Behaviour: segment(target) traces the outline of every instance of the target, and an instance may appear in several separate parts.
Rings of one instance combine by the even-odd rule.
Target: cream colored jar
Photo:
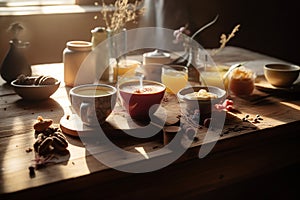
[[[64,73],[64,81],[66,86],[74,86],[74,82],[77,75],[77,73],[82,63],[89,53],[91,52],[92,48],[92,44],[91,42],[83,41],[71,41],[67,42],[66,47],[63,52]]]
[[[154,64],[152,63],[161,64],[167,64],[171,62],[171,57],[169,53],[162,52],[158,50],[154,50],[156,51],[145,53],[143,55],[143,64],[151,64],[149,63]]]

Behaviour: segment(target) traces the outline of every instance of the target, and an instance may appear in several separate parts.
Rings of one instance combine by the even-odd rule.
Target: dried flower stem
[[[191,39],[194,39],[194,37],[205,29],[212,25],[213,24],[217,21],[219,15],[217,15],[212,21],[207,24],[203,26],[198,30],[191,36]]]
[[[6,30],[11,33],[12,33],[13,37],[12,39],[17,39],[19,34],[23,29],[24,31],[24,27],[20,24],[22,23],[15,22],[11,24],[10,24],[9,28]]]
[[[227,38],[225,34],[222,34],[220,37],[220,44],[221,44],[219,48],[211,53],[214,55],[216,54],[224,48],[229,41],[230,39],[234,37],[236,32],[239,30],[240,24],[236,25],[232,31],[228,36]]]
[[[144,9],[140,7],[141,2],[136,0],[134,4],[128,3],[128,0],[116,0],[115,4],[110,6],[106,5],[103,0],[103,9],[101,12],[103,16],[103,18],[105,22],[106,28],[107,28],[116,33],[123,29],[125,27],[126,23],[131,21],[136,22],[135,20],[137,19],[138,15],[143,14]]]

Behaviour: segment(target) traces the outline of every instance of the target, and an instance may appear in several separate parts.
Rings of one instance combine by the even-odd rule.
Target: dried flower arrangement
[[[228,36],[227,38],[226,34],[222,34],[220,37],[220,44],[221,44],[219,48],[213,51],[213,54],[215,54],[223,49],[229,41],[230,39],[234,37],[236,32],[239,30],[240,24],[239,24],[235,26],[232,31]]]
[[[142,2],[137,0],[133,3],[129,3],[129,1],[127,0],[116,0],[114,4],[106,5],[103,0],[102,4],[103,8],[101,11],[101,13],[105,22],[106,26],[106,28],[111,30],[111,31],[115,33],[120,31],[121,30],[125,27],[126,23],[131,22],[136,23],[136,20],[138,16],[143,14],[144,13],[144,9],[141,5]]]
[[[18,39],[18,34],[19,36],[20,32],[24,30],[24,28],[22,24],[18,22],[13,22],[15,23],[10,24],[9,28],[6,30],[11,33],[13,37],[11,38],[14,39]]]
[[[204,30],[210,26],[215,23],[218,18],[218,14],[212,21],[207,24],[203,26],[199,29],[190,37],[188,36],[190,33],[190,32],[187,25],[178,29],[174,31],[174,35],[175,39],[174,42],[177,43],[183,41],[184,43],[189,42],[189,41],[194,39],[194,37]],[[220,37],[220,46],[219,48],[214,50],[212,53],[214,55],[223,49],[229,41],[230,39],[234,37],[236,32],[239,30],[240,26],[240,24],[239,24],[235,26],[231,33],[227,36],[223,33]]]

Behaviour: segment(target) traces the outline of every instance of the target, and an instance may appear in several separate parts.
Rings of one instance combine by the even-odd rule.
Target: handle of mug
[[[88,108],[90,107],[90,103],[84,102],[82,102],[80,106],[80,116],[81,120],[85,123],[89,123],[88,114]]]

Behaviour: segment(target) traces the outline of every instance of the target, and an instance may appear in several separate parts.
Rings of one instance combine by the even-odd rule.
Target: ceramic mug
[[[123,106],[128,112],[132,119],[143,121],[148,121],[158,108],[163,98],[165,91],[166,87],[161,83],[147,80],[143,80],[143,87],[140,87],[140,81],[131,81],[125,82],[119,85],[118,90],[119,88],[120,97]]]
[[[116,104],[117,93],[117,89],[112,86],[104,84],[87,84],[81,85],[75,87],[70,90],[70,96],[71,104],[76,113],[79,115],[83,123],[87,125],[91,126],[104,123],[106,119],[111,113],[113,109]]]

